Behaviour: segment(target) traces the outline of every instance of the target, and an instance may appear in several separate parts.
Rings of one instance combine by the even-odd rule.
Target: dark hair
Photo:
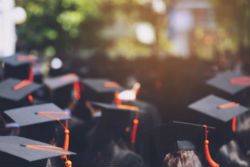
[[[232,140],[227,144],[223,145],[219,150],[219,159],[220,163],[222,166],[231,167],[249,167],[250,165],[249,161],[246,156],[242,153],[242,151],[239,146],[237,142],[233,140]]]
[[[182,150],[184,151],[179,151],[172,153],[167,153],[164,159],[164,163],[165,167],[202,167],[201,161],[200,160],[196,153],[192,150],[188,151],[186,150]]]

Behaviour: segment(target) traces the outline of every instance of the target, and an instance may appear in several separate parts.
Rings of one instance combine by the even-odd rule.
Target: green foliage
[[[134,24],[139,21],[144,21],[149,22],[154,25],[158,25],[156,29],[157,36],[166,30],[165,20],[165,16],[155,14],[147,3],[143,4],[143,0],[55,0],[57,1],[45,0],[33,1],[19,0],[17,5],[25,8],[28,14],[28,19],[25,24],[18,27],[18,47],[29,51],[35,50],[46,56],[51,56],[51,54],[55,54],[59,56],[89,56],[84,54],[86,54],[101,50],[107,52],[113,56],[122,55],[130,58],[143,55],[149,56],[155,48],[161,49],[165,52],[168,45],[166,38],[164,41],[161,36],[155,46],[146,46],[135,40]]]
[[[26,9],[28,16],[27,22],[19,27],[18,28],[18,34],[19,40],[18,45],[22,48],[24,48],[28,51],[35,49],[46,56],[50,56],[46,53],[63,54],[69,54],[73,52],[70,50],[76,50],[79,45],[76,45],[85,34],[87,32],[81,32],[81,25],[91,19],[94,20],[98,18],[98,11],[97,7],[98,1],[96,0],[90,0],[92,1],[84,0],[79,1],[77,0],[63,0],[51,1],[47,0],[31,1],[20,0],[17,5],[24,7]],[[53,48],[54,52],[47,52]]]
[[[250,1],[248,0],[213,0],[215,12],[216,12],[217,20],[221,27],[229,33],[232,39],[236,40],[240,46],[245,47],[250,47],[250,31],[249,33],[250,25]]]

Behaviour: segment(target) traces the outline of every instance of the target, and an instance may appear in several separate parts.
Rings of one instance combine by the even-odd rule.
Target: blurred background
[[[191,102],[208,94],[209,90],[204,84],[205,80],[209,78],[219,71],[241,67],[247,71],[250,63],[250,0],[58,0],[54,1],[50,0],[0,0],[0,55],[5,56],[18,52],[36,55],[45,62],[49,63],[57,71],[52,75],[59,75],[63,70],[75,72],[82,77],[100,77],[109,78],[124,84],[132,80],[138,80],[143,86],[139,97],[154,104],[159,108],[165,120],[171,119],[163,114],[168,110],[183,110]],[[46,67],[42,70],[47,71]]]

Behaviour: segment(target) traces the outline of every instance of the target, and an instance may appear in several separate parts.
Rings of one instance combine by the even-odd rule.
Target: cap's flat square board
[[[54,151],[39,150],[25,147],[25,145],[29,145],[48,146],[53,146],[48,144],[33,140],[28,139],[26,138],[14,136],[1,136],[0,139],[0,151],[8,154],[13,155],[22,159],[26,160],[30,162],[45,159],[55,157],[63,155],[67,155],[74,154],[74,153],[66,151],[60,148],[55,148]]]
[[[200,113],[204,114],[213,118],[220,121],[225,122],[229,121],[234,117],[244,113],[245,112],[249,110],[249,109],[243,106],[239,105],[235,107],[230,108],[220,109],[219,106],[232,102],[221,98],[214,95],[210,95],[197,101],[188,106],[189,108],[194,110]]]
[[[45,79],[44,83],[49,89],[54,90],[68,85],[72,84],[80,79],[79,78],[76,74],[69,73],[71,74],[67,74],[62,76],[51,78],[49,78]]]
[[[207,84],[211,86],[226,92],[233,95],[249,87],[250,85],[250,76],[245,75],[238,71],[228,71],[221,73],[217,74],[214,78],[208,80],[206,83]]]
[[[122,89],[122,87],[116,82],[105,79],[85,79],[81,81],[83,82],[82,83],[93,90],[94,92],[99,93],[113,93],[117,91],[121,91]]]
[[[53,118],[59,120],[65,120],[70,119],[70,115],[69,114],[65,112],[54,104],[52,103],[47,103],[49,104],[36,105],[32,106],[24,107],[8,110],[7,109],[4,113],[14,120],[20,127],[25,126],[43,123],[49,122],[53,122],[54,121]],[[49,114],[48,117],[45,115],[41,115],[37,114],[40,112],[46,112],[46,114]]]
[[[26,55],[18,54],[16,55],[10,56],[2,59],[2,63],[3,62],[6,64],[17,67],[18,66],[29,64],[30,64],[36,61],[38,59],[35,57],[30,55]]]
[[[42,85],[37,84],[33,82],[32,82],[21,88],[17,90],[14,90],[14,86],[22,82],[22,80],[20,80],[11,78],[0,82],[0,98],[1,98],[13,101],[19,101],[26,97],[27,96],[42,87],[40,86]]]

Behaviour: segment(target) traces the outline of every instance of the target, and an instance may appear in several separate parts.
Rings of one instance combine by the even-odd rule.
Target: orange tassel
[[[205,157],[207,161],[210,166],[211,167],[220,167],[220,165],[212,159],[212,158],[209,147],[208,133],[208,129],[207,125],[203,125],[205,131],[205,135],[204,146]]]
[[[20,84],[15,85],[13,89],[15,90],[15,91],[23,88],[29,85],[30,84],[32,83],[28,80],[24,80],[19,83]]]
[[[80,100],[81,96],[81,90],[79,81],[75,81],[77,82],[74,82],[74,96],[75,100],[78,100],[76,101]]]
[[[136,140],[138,127],[139,123],[138,114],[137,114],[135,119],[133,121],[133,127],[131,137],[131,143],[134,144],[135,144]]]
[[[232,132],[235,133],[236,132],[237,124],[237,118],[235,116],[232,120]]]
[[[69,138],[69,136],[70,132],[68,128],[68,120],[66,120],[66,126],[64,131],[65,135],[64,146],[64,150],[68,151],[69,147],[70,136]]]
[[[58,112],[54,111],[55,112],[51,111],[51,112],[42,111],[40,112],[36,113],[41,116],[44,116],[52,120],[59,122],[60,124],[64,129],[64,147],[63,147],[65,151],[68,151],[69,147],[70,139],[70,133],[68,120],[67,119],[65,125],[57,118],[50,115],[65,114],[67,113]],[[65,167],[72,167],[72,162],[70,161],[66,155],[61,156],[62,159],[65,159]]]
[[[30,103],[33,103],[33,96],[32,95],[28,95],[28,99]]]
[[[33,70],[33,66],[32,64],[29,71],[29,75],[28,79],[31,83],[34,79],[34,74]]]

